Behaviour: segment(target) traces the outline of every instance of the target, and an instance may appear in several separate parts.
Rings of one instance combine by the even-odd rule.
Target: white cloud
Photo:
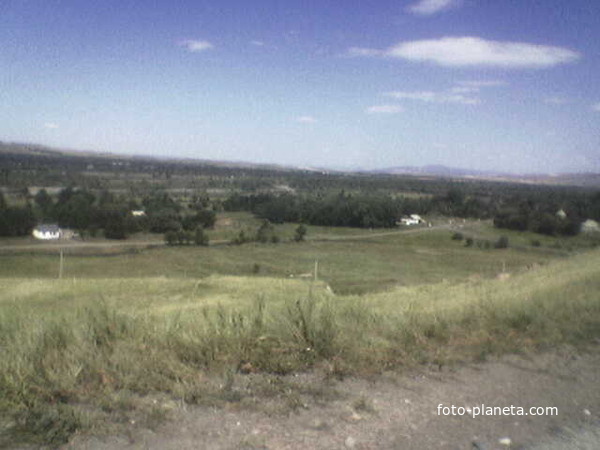
[[[253,40],[249,42],[252,45],[261,47],[265,45],[266,44],[262,41],[257,40]]]
[[[486,40],[476,37],[446,37],[438,39],[411,41],[402,42],[386,50],[382,50],[363,48],[353,48],[347,53],[351,56],[382,56],[418,62],[426,62],[448,67],[489,67],[512,68],[544,68],[573,62],[581,58],[580,53],[561,47],[515,42],[494,41]]]
[[[500,80],[466,80],[456,83],[461,86],[477,88],[488,87],[506,86],[508,84],[504,81]]]
[[[471,66],[483,66],[513,68],[535,68],[550,67],[560,64],[572,62],[580,58],[580,54],[565,48],[515,42],[490,41],[475,37],[446,37],[435,40],[429,40],[411,41],[398,44],[386,51],[386,55],[413,61],[431,62],[439,65],[452,67]]]
[[[384,105],[375,105],[366,109],[367,114],[396,114],[404,111],[404,108],[398,105],[391,105],[388,104]]]
[[[451,89],[451,92],[455,94],[465,94],[478,93],[480,90],[480,88],[476,87],[460,86],[456,86]]]
[[[44,128],[49,129],[58,129],[59,127],[60,126],[56,123],[52,122],[48,122],[43,124]]]
[[[354,57],[368,57],[381,56],[385,54],[385,52],[380,50],[367,48],[355,47],[351,47],[347,52],[347,56]]]
[[[186,47],[188,51],[193,52],[200,52],[212,49],[214,48],[214,45],[209,42],[205,40],[185,40],[179,44]]]
[[[593,104],[592,108],[595,112],[596,111],[600,112],[600,103],[598,103],[594,105]]]
[[[408,11],[414,14],[427,16],[432,15],[437,13],[448,9],[456,5],[458,3],[454,0],[419,0],[418,2],[411,5],[407,8]]]
[[[314,117],[310,116],[300,116],[296,118],[296,121],[300,123],[305,123],[309,124],[316,123],[317,121]]]
[[[464,81],[459,81],[456,86],[451,89],[451,92],[457,94],[469,94],[478,93],[484,88],[493,87],[504,86],[508,83],[498,80],[466,80]]]
[[[413,92],[401,91],[395,91],[386,93],[385,95],[399,100],[411,100],[420,101],[428,103],[454,103],[468,105],[475,105],[480,103],[480,99],[476,97],[465,95],[462,93],[457,93],[452,91],[448,92],[418,91]]]
[[[544,99],[544,102],[548,104],[558,105],[562,105],[567,103],[568,102],[565,98],[554,96],[552,97],[548,97]]]

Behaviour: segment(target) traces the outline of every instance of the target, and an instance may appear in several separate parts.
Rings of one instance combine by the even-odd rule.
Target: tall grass
[[[407,288],[366,296],[334,297],[318,284],[309,291],[304,283],[220,277],[198,283],[190,280],[168,297],[165,301],[136,299],[137,306],[127,303],[126,284],[111,290],[108,285],[101,297],[95,292],[104,282],[96,279],[93,290],[67,280],[48,283],[46,293],[41,294],[34,284],[30,291],[16,285],[0,296],[0,411],[11,420],[8,429],[50,444],[62,443],[76,430],[92,425],[100,418],[125,417],[143,406],[143,399],[160,396],[181,402],[207,404],[240,401],[244,394],[234,389],[234,373],[286,374],[318,367],[328,376],[357,375],[425,363],[441,366],[459,361],[480,360],[494,354],[548,347],[565,343],[580,345],[600,336],[600,253],[596,252],[552,264],[506,281],[488,280],[452,285],[447,283]],[[41,295],[54,304],[52,308],[44,307]],[[263,284],[268,295],[256,291]]]

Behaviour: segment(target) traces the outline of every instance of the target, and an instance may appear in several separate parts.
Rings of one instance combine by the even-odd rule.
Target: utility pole
[[[318,279],[318,260],[315,260],[314,271],[314,281],[316,282]]]
[[[64,258],[63,249],[61,249],[60,252],[59,272],[58,277],[61,280],[63,276],[64,261]]]

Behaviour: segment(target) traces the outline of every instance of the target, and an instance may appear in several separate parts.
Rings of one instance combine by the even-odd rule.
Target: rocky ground
[[[304,374],[285,381],[315,388],[309,394],[295,397],[297,404],[290,408],[290,396],[285,397],[286,407],[277,404],[277,397],[270,397],[250,408],[237,406],[222,408],[174,406],[170,420],[151,431],[132,423],[126,435],[105,437],[77,435],[65,449],[321,449],[526,449],[600,448],[600,345],[596,344],[585,353],[564,349],[533,356],[507,356],[497,360],[450,369],[431,369],[399,374],[386,374],[370,379],[347,379],[340,381],[325,381],[322,374]],[[439,404],[446,406],[512,406],[528,409],[533,406],[557,407],[558,416],[452,416],[438,415]],[[247,379],[260,375],[246,375]]]

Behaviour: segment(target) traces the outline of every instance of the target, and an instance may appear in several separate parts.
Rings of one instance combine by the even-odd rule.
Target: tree
[[[164,235],[165,243],[170,246],[176,245],[178,242],[178,233],[175,231],[167,231]]]
[[[249,240],[246,236],[244,230],[241,230],[238,235],[233,241],[234,244],[239,245],[243,244],[249,241]]]
[[[40,212],[42,220],[49,220],[52,215],[54,205],[52,199],[45,189],[40,189],[42,190],[38,191],[34,198],[34,201]]]
[[[209,242],[209,239],[204,230],[202,227],[198,227],[195,232],[194,239],[195,246],[196,245],[203,246],[208,246]]]
[[[274,235],[274,229],[272,225],[269,221],[265,219],[260,226],[257,231],[256,236],[256,241],[262,243],[267,243]]]
[[[195,229],[200,226],[204,228],[212,228],[216,220],[216,215],[213,211],[207,210],[201,210],[196,213],[197,214],[185,216],[181,221],[182,227],[186,230],[190,231]]]
[[[21,208],[15,207],[7,207],[1,211],[0,218],[0,236],[24,236],[29,234],[35,225],[36,221],[32,211],[30,207],[25,207]]]
[[[500,237],[496,242],[494,245],[494,248],[499,249],[504,249],[509,247],[509,241],[508,237],[504,236],[500,236]]]
[[[127,226],[125,218],[119,214],[112,214],[110,218],[107,221],[104,230],[104,234],[107,239],[127,239]]]
[[[294,241],[299,242],[305,241],[305,237],[307,233],[307,228],[302,224],[295,229]]]

